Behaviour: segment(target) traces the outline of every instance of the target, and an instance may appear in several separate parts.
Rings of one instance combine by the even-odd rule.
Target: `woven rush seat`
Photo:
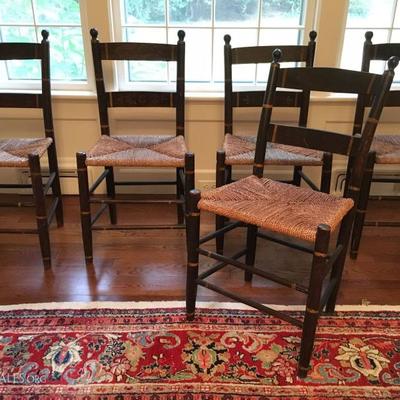
[[[20,138],[14,139],[0,139],[0,167],[25,167],[29,166],[28,157],[30,154],[39,156],[40,157],[44,154],[52,142],[52,138]]]
[[[216,189],[206,191],[201,194],[201,199],[198,205],[200,209],[212,212],[229,218],[238,220],[264,228],[271,231],[308,241],[315,241],[318,224],[325,224],[331,227],[332,231],[336,228],[348,211],[352,208],[354,203],[352,199],[335,197],[327,194],[274,181],[267,178],[258,178],[253,175]]]
[[[128,167],[132,166],[139,167],[184,167],[184,162],[186,147],[183,136],[111,136],[103,135],[94,146],[87,154],[86,164],[92,166],[124,166]]]
[[[280,165],[303,166],[321,166],[323,163],[323,152],[304,148],[272,143],[267,143],[267,147],[265,161],[265,165]],[[226,133],[223,148],[226,154],[225,163],[229,165],[249,165],[253,164],[254,160],[256,144],[256,137],[227,134]]]
[[[378,135],[374,137],[372,145],[371,150],[376,152],[376,158],[375,162],[379,164],[400,164],[400,135]]]

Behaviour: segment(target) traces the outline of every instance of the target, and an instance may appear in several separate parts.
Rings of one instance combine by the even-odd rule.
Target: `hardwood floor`
[[[65,227],[58,229],[52,227],[51,234],[53,262],[52,270],[46,271],[42,267],[37,237],[33,235],[1,235],[0,250],[0,304],[64,301],[105,301],[183,299],[185,291],[185,236],[183,230],[158,230],[111,232],[94,232],[94,266],[85,267],[81,239],[78,203],[77,197],[65,197]],[[400,304],[400,228],[366,227],[357,261],[347,260],[339,301],[343,304],[359,304],[366,301],[375,304]],[[241,294],[251,294],[254,299],[265,303],[288,304],[304,304],[304,295],[256,277],[251,284],[243,282],[243,273],[232,267],[227,267],[212,277],[210,281],[222,283]],[[304,282],[309,266],[309,256],[289,249],[283,249],[279,245],[260,241],[257,262],[285,274],[294,275],[300,282]],[[171,221],[175,221],[175,206],[147,205],[143,206],[120,206],[118,215],[121,223],[151,223],[161,218]],[[1,208],[0,225],[34,225],[33,209],[21,209]],[[371,214],[382,214],[389,219],[400,219],[400,202],[371,202]],[[226,235],[226,252],[243,245],[243,233],[237,230]],[[199,288],[198,300],[214,300],[227,301],[229,300],[204,288]],[[212,228],[213,219],[208,215],[202,215],[202,228],[204,232]],[[212,249],[215,243],[209,242]]]

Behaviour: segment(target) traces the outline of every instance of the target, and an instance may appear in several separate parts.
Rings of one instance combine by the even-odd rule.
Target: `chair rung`
[[[334,251],[328,254],[328,265],[327,263],[328,268],[332,267],[332,266],[340,255],[343,250],[343,245],[341,245],[339,244],[335,249]]]
[[[259,310],[263,312],[277,317],[285,321],[301,328],[304,326],[302,322],[284,313],[263,305],[252,300],[231,292],[203,280],[198,279],[197,284],[207,288],[228,297],[240,302],[246,304]]]
[[[322,312],[324,307],[325,307],[327,302],[328,302],[329,297],[331,294],[337,283],[337,278],[335,278],[330,280],[321,297],[320,308],[320,312]]]
[[[57,173],[53,172],[49,175],[49,177],[43,189],[44,194],[45,196],[53,183]]]
[[[309,253],[313,253],[314,249],[313,248],[304,246],[298,243],[297,243],[286,241],[277,237],[272,234],[267,234],[263,232],[257,232],[257,236],[263,239],[272,241],[273,242],[286,246],[305,252]]]
[[[102,182],[106,176],[110,173],[110,171],[109,169],[105,169],[102,173],[96,180],[93,184],[89,189],[89,194],[92,194],[96,189]]]
[[[139,200],[141,199],[136,200],[128,199],[101,199],[91,198],[89,203],[100,204],[183,204],[184,202],[183,200],[175,199],[171,199],[153,200],[147,199]]]
[[[172,225],[173,224],[169,225],[96,225],[91,227],[92,230],[131,230],[140,229],[144,230],[159,229],[184,229],[186,225],[182,224],[178,224]]]
[[[60,200],[57,196],[53,201],[51,205],[50,209],[48,213],[47,218],[48,225],[50,225],[55,214],[55,212],[57,208],[58,204]]]
[[[308,293],[308,288],[300,284],[291,282],[274,274],[267,272],[255,267],[247,265],[231,258],[221,255],[217,253],[202,249],[203,248],[198,248],[199,255],[201,254],[237,267],[242,270],[251,272],[264,278],[271,280],[284,286],[289,287],[306,294]]]
[[[199,273],[198,279],[204,279],[228,265],[226,262],[219,262],[206,271],[200,274]],[[247,247],[231,256],[231,258],[236,260],[237,259],[241,257],[247,253]]]
[[[108,208],[108,204],[103,204],[97,212],[93,217],[91,220],[91,225],[92,225],[97,221],[104,211]]]
[[[177,181],[117,181],[116,180],[115,185],[124,186],[138,186],[167,185],[176,185]]]
[[[226,225],[225,227],[224,227],[205,236],[201,238],[200,237],[199,243],[202,244],[210,240],[234,229],[237,227],[241,227],[245,225],[240,221]]]
[[[320,190],[308,176],[302,171],[299,171],[297,172],[302,178],[313,190],[320,191]]]
[[[182,184],[183,184],[184,187],[185,183],[185,176],[184,171],[183,169],[179,169],[179,173],[178,175],[180,179]]]

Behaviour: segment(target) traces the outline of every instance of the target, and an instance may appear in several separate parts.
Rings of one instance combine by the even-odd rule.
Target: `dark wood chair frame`
[[[305,377],[309,368],[318,318],[322,312],[333,313],[339,288],[354,215],[354,206],[343,219],[340,228],[336,248],[330,251],[329,246],[331,234],[329,226],[322,224],[318,226],[314,245],[306,245],[290,240],[285,240],[272,233],[257,235],[258,227],[238,221],[230,223],[218,230],[200,238],[200,212],[198,205],[201,195],[199,190],[191,190],[188,200],[187,235],[187,289],[186,296],[187,318],[193,320],[195,313],[196,298],[198,285],[208,288],[221,294],[270,314],[302,328],[302,337],[298,373],[299,377]],[[253,168],[253,175],[262,178],[264,169],[265,153],[267,142],[278,143],[309,148],[348,156],[348,162],[352,164],[352,172],[345,196],[357,201],[367,156],[384,103],[394,75],[394,69],[398,63],[398,58],[394,58],[389,61],[389,69],[382,75],[328,68],[301,68],[281,69],[278,62],[281,52],[276,48],[264,98],[257,138],[256,151]],[[361,135],[350,136],[337,133],[300,127],[270,124],[273,107],[276,102],[276,87],[347,93],[363,93],[369,96],[374,96],[374,102]],[[303,322],[289,314],[278,311],[209,282],[205,279],[227,265],[231,265],[245,271],[245,280],[250,281],[255,274],[307,294],[306,308]],[[254,265],[257,236],[313,255],[311,273],[308,287],[291,281]],[[205,249],[201,245],[237,227],[247,227],[246,247],[230,257]],[[199,275],[199,255],[207,256],[218,262]],[[330,279],[323,289],[323,282],[330,270]],[[245,262],[238,261],[241,256],[245,256]]]
[[[31,228],[1,228],[0,233],[38,234],[44,268],[51,268],[51,254],[49,234],[49,227],[55,215],[58,227],[63,226],[63,208],[56,148],[52,114],[49,45],[48,39],[49,33],[45,30],[41,30],[42,39],[41,43],[0,43],[0,60],[24,60],[35,59],[41,61],[41,92],[37,94],[27,93],[0,93],[0,108],[31,108],[42,109],[45,136],[53,140],[47,150],[49,171],[49,177],[44,183],[39,154],[28,154],[31,184],[0,184],[0,188],[10,188],[17,189],[32,188],[33,194],[33,201],[1,202],[0,206],[7,207],[35,207],[36,213],[37,229]],[[53,200],[50,206],[46,208],[46,196],[51,188]]]
[[[184,136],[185,113],[185,52],[184,31],[180,30],[177,35],[179,39],[176,45],[169,44],[149,43],[117,42],[101,43],[98,39],[98,33],[96,29],[91,29],[90,33],[96,83],[98,105],[102,135],[110,135],[108,108],[113,107],[170,107],[176,108],[176,135]],[[79,187],[82,233],[86,263],[91,263],[93,259],[92,230],[168,229],[178,229],[185,228],[185,193],[194,188],[194,155],[189,152],[185,154],[185,163],[184,168],[176,168],[176,181],[115,181],[113,167],[109,166],[104,167],[104,171],[89,188],[86,160],[86,153],[80,151],[77,155],[77,164]],[[138,91],[114,91],[106,92],[105,88],[102,63],[105,60],[122,60],[173,61],[177,63],[176,92]],[[116,207],[117,203],[142,204],[156,203],[177,204],[177,224],[139,225],[117,224],[117,211]],[[116,186],[129,186],[176,185],[176,199],[116,199]],[[105,178],[108,198],[100,198],[91,196]],[[94,225],[106,208],[108,207],[111,225]],[[91,204],[101,204],[100,208],[95,215],[91,216]]]
[[[232,80],[232,66],[243,64],[265,64],[273,62],[272,53],[276,47],[282,50],[282,62],[289,62],[304,63],[306,67],[312,67],[314,63],[317,33],[312,30],[309,34],[309,41],[307,45],[263,46],[232,48],[230,43],[231,39],[230,35],[224,35],[225,98],[224,109],[225,115],[224,134],[233,134],[233,109],[239,107],[262,107],[264,90],[240,91],[234,91]],[[310,97],[309,91],[277,91],[274,107],[299,108],[298,126],[307,126]],[[332,162],[332,154],[325,151],[323,155],[320,188],[303,172],[302,166],[294,166],[293,171],[293,179],[287,182],[300,187],[302,178],[312,189],[330,193]],[[216,172],[216,188],[232,181],[232,165],[225,164],[226,152],[220,149],[217,153]],[[223,217],[216,216],[216,230],[222,228],[227,220]],[[222,254],[224,245],[224,235],[217,238],[218,252]]]
[[[368,155],[367,165],[361,189],[359,202],[356,212],[351,241],[350,256],[353,260],[357,258],[360,243],[364,226],[393,227],[400,227],[400,221],[365,221],[368,203],[369,198],[376,200],[399,200],[399,196],[370,196],[370,190],[372,182],[387,183],[400,183],[400,178],[395,176],[381,177],[374,177],[373,173],[375,165],[376,152],[370,151]],[[362,61],[362,71],[369,72],[371,60],[379,60],[386,61],[392,56],[400,56],[400,43],[385,43],[373,45],[371,40],[374,32],[368,31],[365,34],[365,38]],[[365,98],[360,97],[357,103],[357,119],[354,126],[353,134],[360,133],[364,118],[365,108],[371,106]],[[386,100],[385,107],[400,107],[400,90],[391,90]]]

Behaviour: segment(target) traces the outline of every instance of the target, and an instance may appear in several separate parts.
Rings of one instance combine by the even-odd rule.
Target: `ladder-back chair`
[[[51,97],[49,46],[48,38],[49,34],[46,30],[41,30],[42,39],[41,43],[0,43],[0,60],[39,60],[41,73],[41,88],[39,93],[24,93],[20,91],[12,93],[0,93],[0,108],[42,109],[44,128],[44,138],[20,138],[0,139],[0,167],[28,168],[31,180],[31,184],[13,184],[7,183],[1,184],[0,188],[12,188],[17,189],[32,188],[33,194],[33,201],[3,202],[0,205],[8,207],[13,206],[26,206],[35,207],[36,215],[37,229],[31,228],[1,228],[0,233],[38,234],[44,267],[48,269],[51,265],[51,256],[49,234],[49,226],[55,214],[58,227],[63,226],[63,210],[57,158],[53,123]],[[40,159],[46,152],[48,157],[49,177],[44,184]],[[53,201],[49,207],[46,206],[46,195],[51,188]]]
[[[363,226],[400,227],[400,221],[365,221],[370,190],[372,182],[387,183],[400,183],[400,179],[398,175],[379,177],[373,175],[375,164],[382,165],[396,165],[400,169],[400,131],[399,134],[377,134],[374,139],[367,161],[367,166],[363,182],[358,206],[356,212],[351,242],[350,254],[351,258],[356,259],[357,257],[362,234]],[[376,60],[386,61],[392,56],[400,56],[400,43],[383,43],[373,45],[371,40],[373,36],[373,32],[369,31],[365,34],[365,41],[363,50],[362,65],[362,71],[369,72],[371,61]],[[354,134],[360,133],[364,117],[365,107],[370,105],[366,99],[360,98],[357,104],[357,120],[354,126]],[[385,107],[400,107],[400,90],[391,90],[385,103]],[[384,199],[399,200],[398,196],[378,196],[378,199]]]
[[[77,153],[77,163],[79,186],[82,232],[86,262],[92,262],[92,230],[99,230],[184,228],[184,191],[194,187],[194,155],[187,152],[184,136],[185,82],[185,52],[184,31],[178,31],[178,44],[141,43],[125,42],[101,43],[98,39],[97,29],[90,29],[100,122],[101,137],[88,153]],[[152,91],[106,91],[104,79],[102,62],[108,60],[138,60],[175,62],[177,66],[176,90],[168,92]],[[121,136],[111,135],[109,122],[108,109],[114,107],[167,107],[176,109],[176,135],[133,135]],[[177,203],[178,224],[140,225],[117,225],[116,203],[128,203],[143,204],[152,202]],[[117,199],[115,189],[119,185],[175,185],[177,193],[176,200],[128,199]],[[123,167],[172,168],[176,169],[176,181],[114,181],[114,167]],[[104,171],[89,189],[87,166],[97,166],[104,167]],[[107,199],[91,197],[104,178],[106,181]],[[109,210],[111,225],[94,225],[107,206]],[[91,203],[100,204],[100,210],[91,218]]]
[[[237,166],[251,166],[254,158],[256,143],[256,136],[234,134],[234,109],[241,107],[261,107],[264,94],[264,90],[250,90],[242,91],[233,89],[233,66],[249,64],[269,64],[273,61],[272,53],[275,48],[282,49],[282,62],[295,62],[307,67],[313,67],[317,34],[314,30],[309,35],[309,41],[307,45],[262,46],[231,48],[231,36],[225,35],[224,57],[225,73],[225,117],[223,150],[217,152],[216,179],[216,188],[232,181],[232,167]],[[272,165],[293,167],[293,177],[290,183],[300,186],[302,178],[313,189],[329,193],[331,184],[332,154],[298,147],[268,143],[265,164]],[[307,126],[310,96],[308,91],[279,91],[276,95],[274,107],[298,108],[298,126]],[[312,166],[321,167],[321,179],[319,188],[304,172],[302,166]],[[222,228],[225,222],[224,218],[216,216],[216,229]],[[222,254],[224,237],[220,236],[217,241],[218,251]]]
[[[187,234],[188,240],[187,281],[186,307],[188,319],[194,319],[197,289],[199,285],[278,317],[302,329],[298,375],[305,378],[309,367],[319,314],[324,310],[330,313],[334,311],[344,265],[354,213],[368,152],[398,60],[394,58],[389,61],[389,69],[382,75],[331,68],[281,68],[278,62],[281,52],[277,48],[273,53],[274,60],[271,66],[259,124],[253,170],[253,175],[215,189],[201,193],[197,190],[191,190],[188,200]],[[277,87],[300,90],[365,94],[375,99],[361,136],[346,135],[328,131],[270,123],[276,97]],[[267,142],[301,147],[348,156],[348,160],[353,164],[353,172],[344,198],[263,178]],[[205,279],[227,265],[231,265],[245,271],[245,280],[250,281],[255,274],[304,293],[307,297],[303,322],[289,313],[284,313],[258,303],[235,292],[226,289]],[[256,244],[257,236],[313,255],[308,287],[255,265]],[[247,238],[245,248],[228,257],[201,247],[206,242],[237,227],[247,227]],[[217,231],[199,238],[200,209],[234,220]],[[218,262],[199,275],[199,255],[207,256]],[[339,229],[337,244],[333,250],[329,250],[330,234]],[[329,281],[323,291],[323,281],[330,271]],[[262,235],[257,235],[259,228],[263,229]],[[245,262],[238,261],[245,255]]]

